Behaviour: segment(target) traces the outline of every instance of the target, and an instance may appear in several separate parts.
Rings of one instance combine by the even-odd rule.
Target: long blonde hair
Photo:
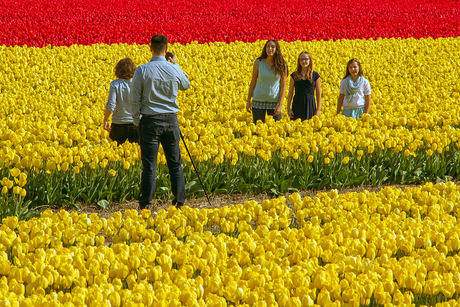
[[[297,81],[301,79],[302,66],[300,64],[300,56],[304,54],[305,54],[309,57],[310,61],[309,65],[307,68],[307,72],[306,76],[308,81],[312,82],[312,78],[313,68],[312,70],[313,62],[312,57],[310,53],[306,51],[304,51],[299,54],[297,62],[297,67],[296,72],[295,72],[293,77],[295,81]]]

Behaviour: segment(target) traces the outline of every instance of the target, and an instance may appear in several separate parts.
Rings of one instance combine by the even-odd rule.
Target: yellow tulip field
[[[460,229],[457,222],[460,214],[460,186],[448,182],[404,188],[387,187],[377,192],[368,192],[339,194],[336,189],[303,199],[297,193],[291,194],[288,200],[283,196],[258,203],[254,201],[212,209],[183,208],[179,210],[174,207],[153,213],[149,210],[126,210],[123,216],[119,211],[107,219],[92,215],[46,210],[37,218],[19,221],[15,216],[4,218],[0,231],[0,306],[259,306],[420,306],[424,305],[455,306],[460,292]]]
[[[138,66],[151,60],[148,44],[104,44],[36,47],[0,45],[0,92],[0,306],[257,306],[455,306],[460,294],[460,230],[457,220],[460,216],[460,187],[453,182],[460,177],[460,37],[442,38],[392,38],[279,42],[291,73],[295,68],[298,54],[303,50],[311,52],[314,68],[322,78],[322,113],[305,122],[289,120],[284,105],[282,121],[252,124],[252,116],[245,109],[253,62],[259,56],[266,41],[171,44],[168,50],[176,52],[181,68],[190,75],[191,89],[179,93],[179,124],[207,191],[217,194],[268,192],[276,198],[260,202],[248,201],[215,209],[198,209],[187,206],[154,212],[149,210],[116,212],[109,218],[59,210],[62,205],[96,204],[107,209],[111,201],[137,200],[139,196],[141,166],[139,145],[126,143],[117,147],[103,128],[103,114],[114,67],[121,58],[130,57]],[[371,112],[356,120],[335,114],[340,81],[344,77],[346,62],[357,57],[372,88]],[[188,197],[204,194],[182,142],[181,146]],[[156,197],[166,199],[171,196],[167,167],[160,151]],[[339,193],[337,189],[362,185],[421,184],[403,190],[389,185],[378,192]],[[323,190],[315,196],[302,199],[297,192],[310,189]],[[44,206],[54,206],[56,212],[39,210]]]
[[[242,43],[172,44],[169,49],[176,52],[182,69],[190,74],[191,89],[179,95],[179,122],[189,148],[203,177],[206,189],[214,193],[257,193],[266,191],[275,195],[306,189],[339,188],[347,186],[446,181],[458,178],[460,171],[458,156],[460,110],[459,106],[460,38],[414,39],[375,39],[280,43],[291,73],[295,68],[298,53],[306,49],[312,54],[314,69],[319,72],[322,82],[322,113],[308,121],[289,121],[285,108],[281,122],[252,123],[252,115],[244,109],[254,59],[259,56],[265,41]],[[117,147],[103,128],[102,119],[110,81],[114,79],[113,68],[119,59],[130,56],[138,66],[150,60],[148,45],[95,44],[90,46],[54,47],[0,46],[0,56],[8,65],[0,67],[0,142],[1,216],[15,215],[27,216],[33,206],[63,204],[97,203],[104,205],[103,201],[137,199],[139,195],[140,153],[138,145],[127,143]],[[345,72],[346,61],[353,57],[360,59],[365,75],[372,87],[372,103],[370,114],[357,121],[335,114],[339,84]],[[182,143],[188,195],[203,195],[203,189],[198,182]],[[170,188],[164,157],[161,153],[157,184],[157,197],[170,197]]]

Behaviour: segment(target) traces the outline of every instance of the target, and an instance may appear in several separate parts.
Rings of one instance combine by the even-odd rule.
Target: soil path
[[[193,198],[187,199],[186,205],[195,208],[218,208],[224,206],[229,206],[243,203],[248,200],[254,200],[260,203],[265,199],[270,199],[278,197],[272,194],[264,193],[255,195],[247,194],[240,194],[226,195],[222,194],[210,196],[210,205],[205,197]],[[96,213],[102,218],[108,218],[112,216],[114,212],[120,211],[123,212],[128,209],[135,209],[139,210],[138,201],[128,201],[124,203],[111,203],[109,209],[103,209],[95,204],[91,205],[82,205],[78,211],[74,208],[62,207],[70,212],[75,211],[80,214],[84,213],[89,214]],[[371,192],[377,192],[390,185],[383,185],[378,187],[370,186],[363,186],[351,188],[346,188],[339,190],[339,193],[360,192],[367,190]],[[161,209],[167,210],[172,204],[171,200],[154,199],[151,209],[154,213]],[[316,190],[300,191],[299,193],[302,198],[306,196],[315,197],[318,193],[330,191],[330,189],[326,190]],[[416,187],[421,185],[419,184],[415,185],[392,185],[403,190],[407,187]],[[286,201],[289,207],[290,205],[288,198],[291,193],[285,193]],[[62,208],[52,208],[53,211],[58,211]]]

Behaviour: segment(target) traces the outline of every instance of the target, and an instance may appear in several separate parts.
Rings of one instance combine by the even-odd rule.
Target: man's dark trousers
[[[160,142],[163,148],[169,170],[172,192],[175,197],[173,204],[179,207],[184,204],[186,196],[185,181],[181,161],[181,156],[179,144],[180,140],[180,132],[177,118],[177,114],[173,113],[162,114],[146,116],[142,116],[139,125],[139,132],[141,152],[143,167],[141,179],[141,196],[139,202],[141,209],[149,205],[154,197],[156,188],[156,171],[158,151]]]

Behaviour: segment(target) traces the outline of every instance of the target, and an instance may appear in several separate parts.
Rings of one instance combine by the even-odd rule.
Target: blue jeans
[[[357,119],[361,118],[364,113],[364,107],[360,107],[362,108],[347,109],[343,109],[342,113],[344,116],[353,118]]]
[[[276,110],[266,109],[260,109],[252,108],[253,120],[254,124],[258,123],[257,122],[257,120],[262,120],[260,121],[265,122],[265,118],[266,114],[273,117],[276,122],[280,120],[282,116],[281,114],[274,116],[274,111]]]
[[[141,179],[141,194],[139,202],[141,209],[149,205],[154,197],[156,189],[156,174],[157,158],[160,142],[163,148],[169,170],[171,185],[171,189],[174,196],[173,204],[179,206],[184,205],[186,196],[185,181],[181,161],[181,156],[179,144],[180,140],[180,132],[176,114],[171,113],[149,116],[142,116],[139,127],[140,144],[143,168]]]

